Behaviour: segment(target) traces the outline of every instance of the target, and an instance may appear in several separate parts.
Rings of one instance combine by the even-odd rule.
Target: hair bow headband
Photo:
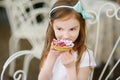
[[[64,6],[59,6],[55,7],[52,9],[51,10],[49,14],[49,15],[55,10],[59,8],[69,8],[74,9],[74,10],[82,15],[84,19],[91,19],[92,17],[90,14],[82,9],[82,5],[80,1],[79,1],[75,4],[77,5],[72,6],[68,6],[62,5]]]

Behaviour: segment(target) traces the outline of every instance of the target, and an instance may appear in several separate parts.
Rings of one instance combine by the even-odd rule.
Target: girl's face
[[[80,28],[80,22],[73,16],[67,16],[67,17],[54,20],[53,25],[53,27],[55,34],[56,39],[61,40],[59,39],[67,40],[71,40],[73,42],[76,40],[79,34]]]

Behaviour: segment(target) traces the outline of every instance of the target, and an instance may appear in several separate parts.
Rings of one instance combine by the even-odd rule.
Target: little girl
[[[90,75],[91,70],[96,66],[96,64],[93,57],[93,53],[92,50],[88,49],[86,45],[86,33],[85,20],[91,18],[90,14],[84,11],[82,8],[81,2],[77,0],[57,0],[50,12],[49,14],[50,22],[49,20],[49,25],[47,31],[45,46],[44,48],[40,62],[40,70],[38,80],[88,80]],[[66,51],[61,51],[57,50],[52,47],[53,41],[53,39],[60,40],[69,40],[73,42],[74,44],[74,48],[73,46],[72,50]]]

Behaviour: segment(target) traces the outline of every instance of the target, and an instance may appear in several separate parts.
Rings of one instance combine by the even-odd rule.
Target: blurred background
[[[9,56],[13,54],[14,52],[22,50],[29,50],[34,51],[39,54],[34,54],[33,53],[34,57],[26,56],[22,56],[16,59],[16,63],[15,70],[22,69],[25,64],[29,64],[28,73],[28,79],[26,80],[37,80],[38,75],[39,71],[39,63],[40,53],[44,44],[44,39],[45,33],[47,26],[49,9],[50,9],[52,5],[56,0],[0,0],[0,55],[1,53],[0,60],[0,75],[1,73],[5,62],[9,57]],[[91,10],[95,11],[97,15],[99,15],[99,18],[95,18],[100,22],[96,22],[92,24],[88,23],[87,26],[87,37],[88,47],[92,49],[93,49],[96,54],[95,57],[97,65],[97,66],[94,71],[93,78],[93,80],[97,80],[107,61],[109,56],[113,49],[118,39],[120,41],[120,4],[120,0],[98,0],[100,1],[92,0],[81,0],[85,9],[89,11],[90,10]],[[106,71],[102,79],[100,80],[104,80],[104,78],[110,71],[117,61],[120,60],[120,43],[119,42],[116,47]],[[114,80],[118,77],[120,76],[120,64],[117,65],[117,66],[110,77],[109,80]],[[8,67],[4,75],[4,80],[13,80],[11,76],[12,72],[8,69],[14,70],[14,66],[10,65],[12,68]],[[109,13],[113,14],[115,9],[117,15],[114,15],[111,17],[106,16],[106,13],[107,7],[114,10]],[[95,45],[97,33],[98,32],[95,31],[99,31],[99,38],[97,46],[97,49],[95,49],[96,45]],[[114,6],[105,6],[102,9],[101,8],[101,6],[108,2],[114,5]],[[26,60],[30,61],[27,63],[23,64]],[[100,26],[98,30],[97,30],[97,26]],[[100,8],[101,10],[102,11],[99,13]]]

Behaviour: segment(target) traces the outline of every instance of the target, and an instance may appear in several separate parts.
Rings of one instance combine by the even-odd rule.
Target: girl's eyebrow
[[[56,24],[56,27],[60,27],[62,26],[57,26]]]
[[[77,28],[77,27],[80,27],[77,24],[76,26],[72,26],[71,28]],[[56,25],[56,27],[62,27],[62,26],[58,26]],[[63,26],[64,27],[64,26]]]
[[[77,25],[75,26],[72,27],[75,28],[80,27]]]
[[[73,26],[69,28],[78,28],[80,26],[75,25],[77,26]]]

